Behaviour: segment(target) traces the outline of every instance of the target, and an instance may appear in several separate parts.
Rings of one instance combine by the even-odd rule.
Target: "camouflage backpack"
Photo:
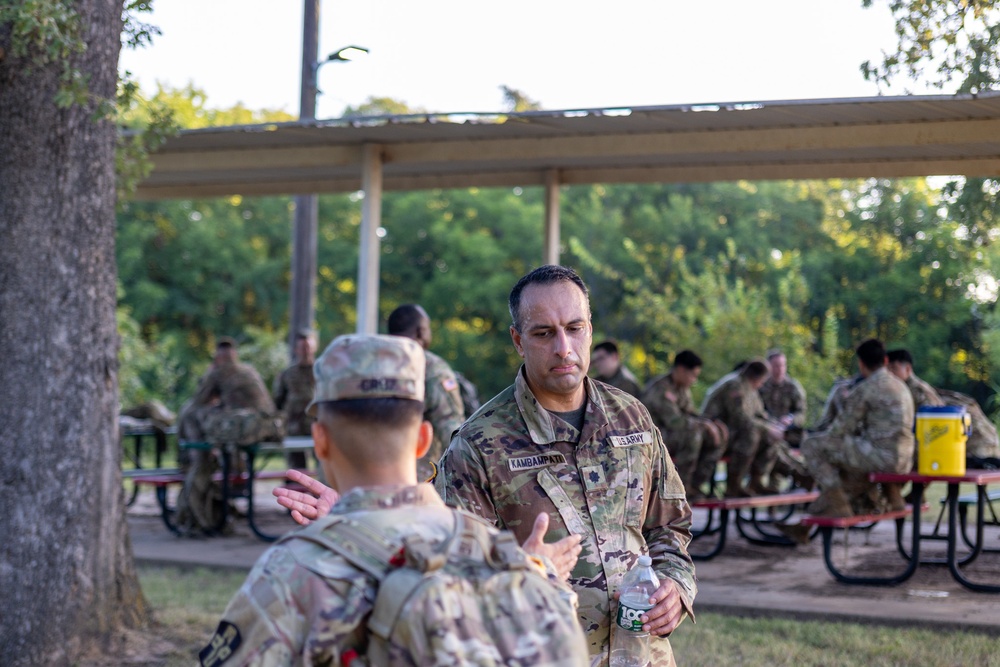
[[[971,417],[972,425],[971,434],[968,439],[966,447],[966,457],[986,459],[1000,457],[1000,439],[995,425],[990,421],[974,398],[956,391],[937,389],[939,395],[946,405],[964,406]]]
[[[378,581],[378,592],[367,622],[368,635],[366,653],[353,659],[348,653],[343,656],[345,665],[399,666],[470,665],[485,667],[553,666],[572,667],[588,664],[585,640],[577,620],[575,594],[567,587],[552,583],[539,563],[522,551],[509,531],[497,531],[475,516],[455,509],[455,526],[450,538],[433,545],[415,534],[392,542],[369,517],[380,512],[343,517],[314,531],[308,529],[287,535],[281,540],[303,539],[320,544]]]

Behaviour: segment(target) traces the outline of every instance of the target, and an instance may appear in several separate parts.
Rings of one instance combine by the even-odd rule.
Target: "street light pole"
[[[296,195],[293,236],[289,342],[290,356],[293,360],[296,335],[299,330],[312,327],[315,316],[317,258],[317,235],[318,201],[316,194]],[[319,0],[304,0],[303,38],[300,107],[300,120],[315,120],[317,90],[317,72],[319,25]]]

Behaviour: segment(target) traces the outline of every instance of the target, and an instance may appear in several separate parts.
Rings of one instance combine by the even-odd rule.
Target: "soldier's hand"
[[[549,514],[542,512],[537,516],[531,533],[521,547],[528,553],[548,558],[555,568],[558,575],[564,580],[568,579],[569,575],[576,563],[582,548],[580,544],[582,537],[577,534],[572,534],[555,543],[544,543],[544,537],[549,527]]]
[[[643,624],[643,630],[657,636],[665,636],[670,634],[683,619],[683,609],[680,596],[675,582],[667,577],[650,598],[655,601],[655,606],[644,614],[642,618]]]
[[[286,473],[287,479],[304,487],[309,493],[298,492],[284,487],[276,487],[272,492],[280,505],[290,510],[292,518],[301,525],[306,525],[328,514],[333,505],[339,500],[339,494],[332,488],[295,469],[289,469]]]

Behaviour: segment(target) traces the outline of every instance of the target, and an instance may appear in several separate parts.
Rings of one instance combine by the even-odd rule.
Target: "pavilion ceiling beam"
[[[527,159],[597,159],[610,156],[672,156],[694,154],[737,154],[764,151],[802,151],[943,146],[959,144],[979,145],[986,141],[996,141],[1000,134],[1000,119],[943,121],[931,123],[889,123],[819,127],[668,132],[582,137],[566,137],[420,142],[387,145],[386,163],[403,165],[410,163],[432,164],[442,162],[522,160]]]

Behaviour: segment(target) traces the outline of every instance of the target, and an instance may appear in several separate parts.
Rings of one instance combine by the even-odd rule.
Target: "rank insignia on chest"
[[[643,444],[651,444],[653,441],[651,431],[643,431],[641,432],[623,435],[614,435],[608,437],[613,447],[625,447]]]
[[[508,459],[508,466],[510,470],[515,472],[551,466],[567,462],[565,456],[560,453],[551,453]]]

